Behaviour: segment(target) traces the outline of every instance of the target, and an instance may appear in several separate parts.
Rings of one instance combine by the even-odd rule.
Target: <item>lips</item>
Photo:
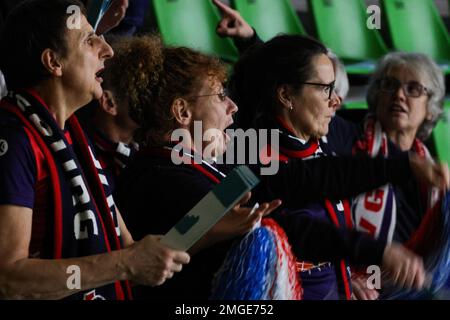
[[[106,69],[102,68],[98,71],[97,71],[95,75],[96,75],[96,80],[101,83],[103,82],[103,80],[102,76],[104,72],[104,70]]]
[[[406,115],[407,111],[406,108],[403,107],[403,106],[396,104],[392,104],[391,106],[390,104],[389,110],[390,112],[395,113],[405,113]]]

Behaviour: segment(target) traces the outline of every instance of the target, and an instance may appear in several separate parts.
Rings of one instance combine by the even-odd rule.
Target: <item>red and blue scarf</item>
[[[216,275],[212,287],[211,299],[218,300],[301,300],[302,292],[300,281],[295,271],[295,258],[293,254],[286,235],[282,229],[273,219],[267,218],[262,220],[261,225],[256,227],[244,237],[239,239],[234,242]],[[146,154],[170,159],[174,155],[182,158],[182,164],[190,167],[204,176],[214,184],[219,184],[226,175],[219,170],[214,164],[204,161],[195,161],[194,151],[187,152],[180,147],[169,147],[145,149],[141,151]]]
[[[66,122],[68,130],[72,139],[72,145],[68,140],[63,130],[59,127],[44,101],[34,91],[10,92],[8,96],[1,101],[0,107],[16,116],[20,121],[33,145],[38,147],[44,156],[49,175],[53,201],[52,206],[54,212],[46,214],[53,215],[53,230],[48,231],[47,238],[52,239],[52,245],[53,249],[44,254],[43,259],[61,259],[81,257],[120,250],[122,246],[115,205],[103,169],[96,159],[88,142],[75,116],[70,117]],[[118,282],[72,295],[68,299],[117,299],[121,300],[131,298],[131,292],[128,282]]]
[[[448,268],[450,251],[449,228],[450,223],[448,197],[438,193],[438,189],[421,184],[419,185],[422,203],[426,203],[426,211],[418,228],[404,245],[424,258],[425,264],[428,272],[433,275],[432,286],[431,290],[439,291],[449,274]],[[369,232],[374,238],[390,241],[396,224],[395,197],[391,184],[359,196],[355,201],[353,208],[357,230]],[[388,139],[380,124],[372,114],[365,119],[364,128],[364,136],[356,142],[353,153],[363,152],[375,157],[379,155],[388,156]],[[388,299],[409,299],[424,298],[423,293],[401,291],[385,294]],[[415,139],[411,150],[421,158],[433,161],[425,145],[420,140]],[[367,205],[367,198],[377,200],[374,205]],[[376,221],[371,217],[376,216]],[[368,222],[363,225],[364,220]]]
[[[286,161],[290,159],[301,159],[305,160],[319,157],[326,156],[321,147],[322,141],[318,139],[312,139],[306,142],[299,139],[294,132],[284,120],[277,116],[277,129],[279,133],[279,150],[278,154],[269,144],[262,154],[270,155],[271,160]],[[351,216],[350,204],[348,200],[336,201],[325,199],[323,204],[329,218],[336,227],[353,229],[353,224]],[[352,290],[349,264],[345,260],[341,260],[336,270],[337,278],[340,286],[340,290],[345,294],[346,299],[351,299]],[[297,268],[299,272],[303,271],[302,266],[313,266],[313,264],[302,261],[297,261]]]

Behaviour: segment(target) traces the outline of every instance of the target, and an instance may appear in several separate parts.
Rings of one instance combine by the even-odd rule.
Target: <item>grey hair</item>
[[[332,62],[335,73],[335,80],[336,78],[335,86],[335,90],[338,96],[342,98],[344,100],[346,97],[349,91],[349,86],[350,88],[348,76],[346,71],[344,65],[337,56],[337,55],[328,48],[327,56],[329,57]]]
[[[423,141],[429,137],[437,122],[443,113],[443,104],[445,93],[445,85],[444,76],[441,70],[434,61],[425,54],[417,53],[393,52],[384,56],[379,62],[373,75],[372,75],[367,93],[367,100],[370,111],[375,113],[378,104],[379,88],[379,82],[391,68],[401,65],[412,71],[420,77],[428,91],[429,95],[427,106],[427,112],[431,115],[431,119],[425,119],[419,128],[416,137]]]

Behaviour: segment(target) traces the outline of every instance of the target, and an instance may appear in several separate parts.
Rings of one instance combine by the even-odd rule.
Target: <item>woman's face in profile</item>
[[[291,97],[292,103],[292,110],[288,112],[288,116],[299,138],[306,140],[312,138],[320,138],[328,133],[328,127],[332,117],[338,104],[331,102],[337,101],[338,97],[329,85],[335,81],[334,69],[331,61],[324,53],[313,58],[312,63],[314,71],[306,82],[316,84],[303,84],[301,89],[294,91]]]
[[[192,118],[192,130],[194,125],[194,121],[200,122],[202,127],[203,143],[203,152],[205,158],[211,158],[219,156],[225,152],[227,145],[231,138],[225,133],[225,129],[232,125],[233,121],[233,115],[238,109],[235,103],[227,96],[223,86],[219,80],[212,77],[206,77],[201,88],[196,95],[196,99],[191,102]],[[196,132],[191,130],[191,132]]]

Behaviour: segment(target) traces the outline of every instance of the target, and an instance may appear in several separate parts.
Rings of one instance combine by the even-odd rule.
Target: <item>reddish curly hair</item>
[[[151,89],[153,92],[153,102],[144,106],[143,116],[144,122],[142,128],[143,138],[140,142],[146,145],[158,146],[164,143],[164,138],[178,126],[171,113],[171,107],[174,100],[178,98],[187,98],[198,93],[205,81],[216,81],[225,82],[227,75],[227,71],[226,67],[218,58],[206,55],[191,49],[184,47],[168,47],[163,49],[164,61],[158,84]]]

